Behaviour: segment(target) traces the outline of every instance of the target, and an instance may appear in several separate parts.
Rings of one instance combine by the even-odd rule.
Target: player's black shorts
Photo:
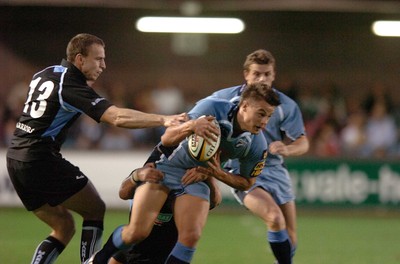
[[[9,175],[16,191],[27,210],[32,211],[46,204],[53,206],[58,205],[63,202],[86,186],[88,179],[80,170],[79,168],[62,158],[52,157],[54,158],[29,162],[23,162],[7,158],[7,166]]]

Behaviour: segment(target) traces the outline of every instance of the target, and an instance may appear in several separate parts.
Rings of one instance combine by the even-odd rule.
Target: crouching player
[[[174,195],[170,194],[163,206],[154,224],[154,226],[149,236],[141,242],[127,250],[118,252],[110,259],[109,264],[137,264],[141,263],[152,264],[157,264],[164,263],[177,241],[178,234],[174,219],[172,210],[174,201]],[[126,178],[122,182],[119,192],[120,198],[124,200],[132,199],[136,188],[143,182],[151,182],[156,183],[163,179],[163,173],[155,168],[155,163],[164,152],[167,156],[175,148],[167,148],[159,144],[155,148],[143,167],[135,170]],[[215,178],[209,177],[201,172],[196,168],[189,169],[186,177],[184,179],[186,184],[192,181],[189,179],[205,180],[210,188],[210,209],[212,209],[221,203],[222,197]]]

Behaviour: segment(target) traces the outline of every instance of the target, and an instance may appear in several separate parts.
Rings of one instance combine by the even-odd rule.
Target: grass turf
[[[336,264],[340,263],[353,264],[379,264],[384,263],[389,264],[400,263],[400,252],[397,248],[400,234],[400,222],[397,215],[389,214],[364,213],[355,211],[338,212],[324,210],[320,211],[299,210],[298,225],[299,245],[295,259],[295,264]],[[236,264],[273,263],[274,258],[266,242],[266,230],[264,224],[260,220],[243,209],[236,210],[232,212],[218,208],[211,212],[192,264],[223,263]],[[17,264],[30,263],[33,252],[39,242],[48,235],[50,230],[30,213],[22,209],[0,208],[0,263]],[[57,263],[79,263],[79,244],[81,219],[75,215],[77,232],[74,238],[58,259]],[[106,215],[105,224],[104,240],[106,240],[115,227],[127,221],[127,211],[108,211]]]

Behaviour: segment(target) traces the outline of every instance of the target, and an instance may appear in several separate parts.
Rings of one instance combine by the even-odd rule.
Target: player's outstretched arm
[[[111,106],[104,112],[100,120],[104,122],[117,127],[130,128],[132,129],[137,128],[147,128],[152,127],[163,126],[168,127],[177,125],[187,120],[187,114],[183,113],[178,115],[162,115],[146,113],[137,110],[126,108],[120,108],[115,106]]]

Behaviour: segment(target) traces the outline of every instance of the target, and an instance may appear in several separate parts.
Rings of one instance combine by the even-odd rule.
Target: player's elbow
[[[307,153],[308,152],[310,148],[310,144],[308,138],[305,136],[303,136],[298,139],[300,144],[297,146],[300,146],[296,149],[298,149],[298,155],[302,155]]]
[[[122,183],[119,190],[119,195],[120,199],[125,200],[132,199],[134,194],[135,188],[130,183],[130,179],[125,179]]]
[[[310,144],[308,140],[305,140],[304,146],[303,149],[304,152],[302,153],[305,154],[309,151],[310,147]]]
[[[163,146],[168,147],[176,146],[177,144],[174,139],[169,136],[165,134],[164,133],[161,137],[161,142]]]
[[[210,200],[210,210],[220,205],[222,201],[222,195],[220,191],[218,191],[214,193]]]
[[[251,187],[255,182],[255,178],[245,178],[240,184],[239,186],[235,187],[235,189],[237,189],[241,191],[246,191],[250,189]]]
[[[123,123],[121,121],[122,119],[118,117],[121,115],[118,107],[112,106],[111,106],[104,112],[100,119],[101,122],[106,123],[113,126],[118,127],[122,127],[123,125]]]
[[[124,189],[120,189],[119,191],[119,195],[120,199],[125,200],[131,199],[133,195],[131,193],[133,192],[128,192],[128,191]]]

